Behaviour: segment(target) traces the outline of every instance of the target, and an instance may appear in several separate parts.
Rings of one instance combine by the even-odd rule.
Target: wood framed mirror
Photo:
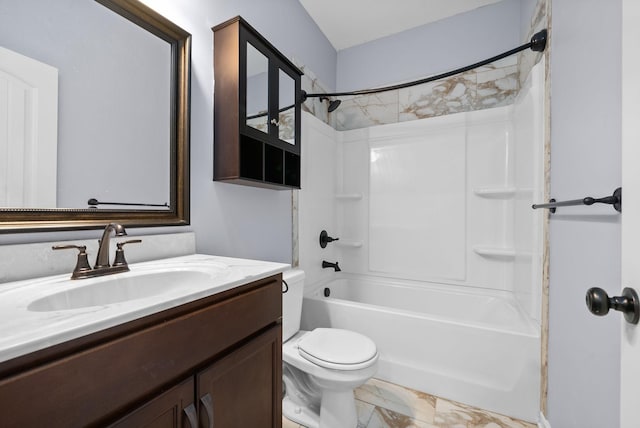
[[[0,153],[18,153],[17,160],[0,161],[0,233],[102,228],[106,223],[115,222],[135,227],[188,225],[189,221],[189,179],[190,65],[191,35],[137,0],[98,0],[64,5],[46,0],[27,0],[8,4],[0,16],[0,53],[8,50],[58,70],[58,99],[52,103],[58,116],[54,123],[53,155],[28,140],[34,132],[15,129],[25,121],[15,119],[0,107]],[[53,173],[33,185],[25,177],[29,168],[36,175],[44,175],[45,169],[35,159],[34,152],[43,152],[39,157],[53,164]],[[13,77],[4,70],[0,55],[0,98],[10,101],[16,98],[4,81]],[[45,203],[22,196],[42,184]],[[80,59],[68,60],[71,50],[78,48]],[[78,23],[79,27],[72,30],[62,19]],[[47,52],[43,46],[51,38],[52,48]],[[31,114],[31,105],[27,99],[24,110]],[[80,94],[81,98],[72,98],[71,93]],[[17,151],[18,139],[24,147]]]

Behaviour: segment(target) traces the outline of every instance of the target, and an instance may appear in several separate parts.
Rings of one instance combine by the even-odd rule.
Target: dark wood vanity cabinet
[[[213,28],[214,36],[214,180],[254,186],[281,189],[300,188],[300,173],[301,71],[244,20],[239,16]]]
[[[279,396],[276,387],[275,375],[280,372],[276,366],[281,363],[278,358],[281,341],[279,327],[272,328],[212,365],[197,372],[194,378],[190,377],[176,386],[154,398],[116,422],[112,427],[205,427],[277,427],[281,421],[281,413],[275,410],[273,399]]]
[[[0,427],[72,427],[95,426],[130,427],[281,427],[282,366],[281,347],[281,279],[278,275],[41,351],[0,364]]]

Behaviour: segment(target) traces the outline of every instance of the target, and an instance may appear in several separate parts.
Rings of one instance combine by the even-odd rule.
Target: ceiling
[[[346,0],[299,0],[309,14],[329,40],[336,50],[340,50],[436,21],[490,4],[495,3],[502,0]]]

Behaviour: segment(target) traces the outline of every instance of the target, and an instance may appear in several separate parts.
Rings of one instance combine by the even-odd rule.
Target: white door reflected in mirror
[[[57,160],[57,122],[58,92],[58,70],[51,66],[4,48],[0,47],[0,207],[13,207],[50,208],[56,206]]]

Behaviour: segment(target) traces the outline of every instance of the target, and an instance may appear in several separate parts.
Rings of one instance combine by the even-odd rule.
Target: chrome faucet
[[[121,225],[117,223],[109,223],[105,228],[102,237],[99,242],[99,246],[95,264],[93,269],[102,269],[110,267],[109,260],[109,251],[110,237],[111,231],[115,231],[115,236],[123,236],[127,235],[125,228]]]

